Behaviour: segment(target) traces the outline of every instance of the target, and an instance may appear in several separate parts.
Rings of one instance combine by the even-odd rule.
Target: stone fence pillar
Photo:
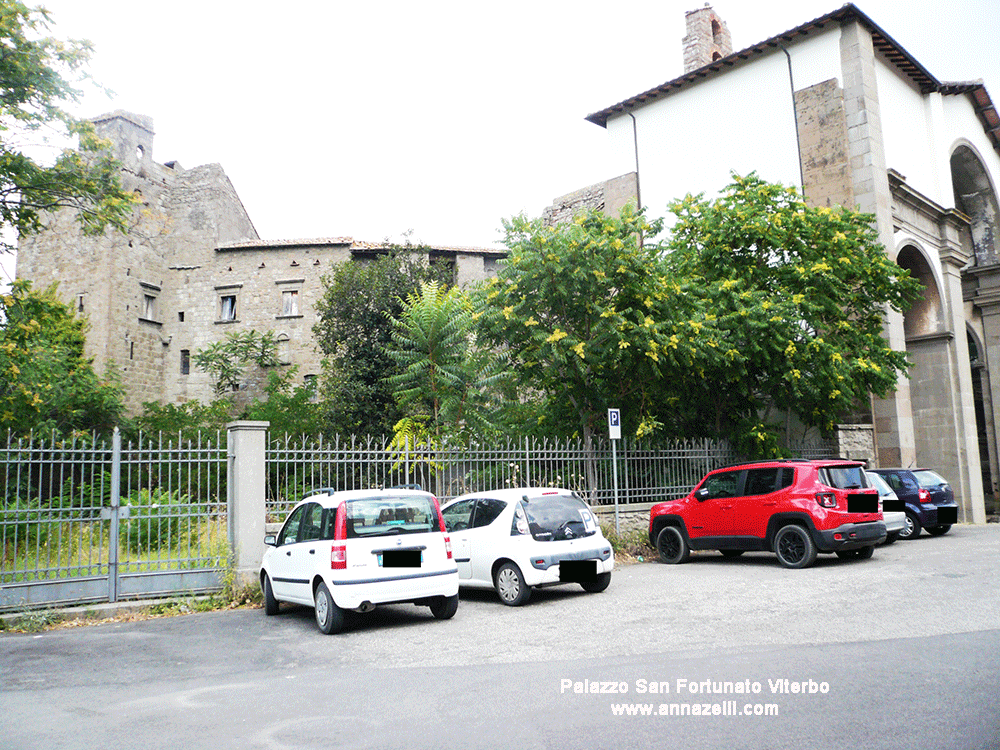
[[[263,554],[263,538],[265,534],[265,488],[266,484],[265,465],[266,437],[269,421],[238,421],[228,424],[228,490],[230,542],[233,558],[234,571],[241,582],[246,583],[256,579]]]

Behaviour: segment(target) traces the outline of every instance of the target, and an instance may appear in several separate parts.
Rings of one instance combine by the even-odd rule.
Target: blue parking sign
[[[620,409],[614,408],[608,408],[608,426],[610,439],[617,440],[621,438],[621,432]]]

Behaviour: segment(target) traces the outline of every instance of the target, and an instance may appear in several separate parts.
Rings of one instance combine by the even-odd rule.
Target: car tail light
[[[347,506],[347,501],[342,501],[338,507],[336,513],[334,540],[346,540],[347,522],[347,515],[348,511]]]
[[[837,506],[837,497],[835,493],[826,492],[822,493],[817,493],[815,496],[816,501],[821,507],[834,508]]]
[[[447,559],[453,559],[452,545],[451,544],[449,535],[445,535],[445,547]]]
[[[342,570],[346,569],[347,565],[346,545],[342,544],[336,545],[336,544],[331,547],[331,570]]]
[[[926,504],[931,502],[931,497],[929,491],[925,489],[921,488],[918,493],[919,502]]]
[[[445,547],[447,559],[453,559],[452,544],[451,546],[450,537],[447,532],[443,516],[441,512],[439,503],[436,497],[432,496],[432,499],[439,522],[439,530],[444,533]]]

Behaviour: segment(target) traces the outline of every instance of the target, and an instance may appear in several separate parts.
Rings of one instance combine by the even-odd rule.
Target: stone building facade
[[[317,319],[314,304],[322,293],[322,277],[337,263],[369,258],[385,249],[381,244],[360,242],[347,237],[262,241],[223,168],[216,163],[185,170],[177,161],[160,164],[153,160],[153,124],[150,118],[120,110],[94,119],[98,134],[110,140],[122,167],[123,185],[140,199],[127,234],[110,231],[96,238],[82,235],[70,210],[52,215],[46,231],[19,241],[16,274],[39,288],[58,281],[61,296],[91,323],[86,346],[98,372],[109,366],[120,371],[130,411],[139,411],[143,402],[180,403],[193,399],[207,401],[213,397],[211,379],[193,365],[192,355],[232,331],[273,331],[279,342],[278,356],[284,363],[298,365],[298,383],[321,372],[311,330]],[[504,253],[498,250],[440,247],[431,249],[431,255],[454,266],[457,283],[470,284],[490,274]]]
[[[607,130],[623,170],[641,164],[636,180],[652,216],[660,216],[669,202],[688,193],[716,193],[730,182],[730,173],[758,172],[764,179],[798,186],[812,205],[853,207],[874,215],[876,229],[889,257],[925,284],[924,298],[905,314],[888,313],[885,334],[893,348],[907,353],[914,366],[889,398],[873,400],[874,458],[880,466],[924,466],[936,469],[950,481],[961,505],[960,520],[983,521],[985,495],[996,496],[999,477],[1000,419],[992,404],[1000,404],[1000,215],[996,189],[1000,176],[1000,116],[981,81],[953,83],[939,81],[855,5],[851,4],[735,53],[718,45],[725,26],[709,6],[688,14],[684,75],[586,117]],[[843,436],[852,445],[861,434]]]

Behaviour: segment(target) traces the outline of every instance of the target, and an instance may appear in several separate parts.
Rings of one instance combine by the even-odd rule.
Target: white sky
[[[177,160],[185,167],[221,162],[263,239],[347,236],[369,241],[398,240],[409,230],[412,240],[451,246],[488,246],[499,242],[501,219],[523,211],[534,217],[557,196],[610,177],[606,132],[583,117],[682,74],[683,12],[699,7],[703,0],[508,0],[502,4],[461,0],[303,0],[287,3],[227,0],[46,0],[58,38],[90,38],[96,49],[90,72],[117,96],[89,95],[74,114],[90,117],[119,108],[151,116],[155,123],[154,160]],[[856,4],[939,80],[983,79],[994,101],[1000,104],[1000,5],[994,0],[953,0],[949,3],[902,0],[861,0]],[[774,2],[715,0],[712,5],[729,26],[735,49],[741,49],[838,8],[839,0],[781,0]],[[652,216],[665,214],[665,206],[650,206]]]

